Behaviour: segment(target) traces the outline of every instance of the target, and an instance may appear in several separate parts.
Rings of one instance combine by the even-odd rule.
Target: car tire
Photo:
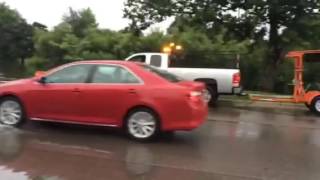
[[[319,96],[317,97],[316,97],[312,100],[311,107],[312,112],[317,113],[315,114],[320,115],[320,96]]]
[[[160,123],[159,116],[153,111],[147,108],[138,108],[129,112],[125,120],[125,129],[128,136],[133,139],[138,141],[142,141],[143,142],[152,140],[159,135],[160,129]]]
[[[22,104],[17,98],[13,97],[5,97],[1,99],[0,100],[0,124],[6,125],[9,126],[17,127],[21,125],[25,122],[26,117],[24,108]]]
[[[217,102],[218,97],[217,90],[216,86],[210,87],[212,86],[207,86],[207,90],[210,94],[211,97],[208,103],[209,106],[215,106]]]

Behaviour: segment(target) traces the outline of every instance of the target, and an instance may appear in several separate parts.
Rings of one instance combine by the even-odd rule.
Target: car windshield
[[[158,75],[159,76],[171,82],[179,82],[183,80],[183,79],[175,75],[163,70],[161,70],[155,67],[143,64],[143,65],[140,66],[143,68],[143,69]]]

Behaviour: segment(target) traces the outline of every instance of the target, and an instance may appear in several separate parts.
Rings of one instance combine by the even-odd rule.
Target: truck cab
[[[169,67],[169,58],[168,54],[162,53],[139,53],[132,55],[125,59],[128,61],[139,62],[148,64],[161,69],[168,69]]]

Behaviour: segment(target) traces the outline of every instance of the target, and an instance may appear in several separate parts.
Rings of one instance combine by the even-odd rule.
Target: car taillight
[[[198,101],[202,98],[203,93],[200,91],[191,91],[188,96],[191,100]]]
[[[194,91],[190,92],[190,97],[195,97],[203,95],[202,94],[202,92],[198,91]]]
[[[233,75],[233,82],[232,80],[233,84],[233,87],[239,87],[240,85],[241,80],[241,76],[239,72],[234,74]]]

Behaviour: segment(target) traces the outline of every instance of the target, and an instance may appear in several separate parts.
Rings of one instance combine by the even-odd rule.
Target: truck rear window
[[[238,61],[235,54],[227,55],[223,54],[219,55],[220,54],[215,54],[211,55],[207,55],[208,57],[189,56],[179,57],[181,56],[172,55],[169,57],[169,61],[168,64],[170,68],[204,68],[225,69],[239,69],[240,63],[240,58]],[[205,59],[200,59],[203,58]]]
[[[163,70],[161,70],[152,66],[151,66],[144,64],[139,65],[145,70],[153,73],[169,81],[170,82],[174,82],[174,83],[182,81],[183,79],[175,75]]]

